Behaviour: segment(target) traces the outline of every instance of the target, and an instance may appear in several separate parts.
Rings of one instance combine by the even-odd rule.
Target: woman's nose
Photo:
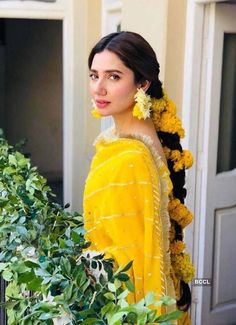
[[[95,94],[96,92],[96,94],[101,95],[103,96],[107,94],[107,91],[105,82],[102,80],[98,80],[96,84]]]

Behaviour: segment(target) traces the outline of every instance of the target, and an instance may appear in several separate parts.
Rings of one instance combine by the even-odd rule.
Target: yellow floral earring
[[[102,117],[102,116],[99,112],[97,106],[96,108],[96,104],[94,100],[92,98],[92,103],[93,109],[91,111],[92,116],[98,119]]]
[[[136,93],[134,97],[136,103],[133,109],[133,116],[138,118],[139,119],[145,119],[148,117],[150,117],[151,107],[152,106],[151,97],[147,94],[145,92],[143,89],[144,88],[139,88]]]

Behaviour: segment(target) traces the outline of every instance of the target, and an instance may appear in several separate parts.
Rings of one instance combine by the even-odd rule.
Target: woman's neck
[[[129,112],[129,114],[122,114],[113,116],[113,117],[115,124],[115,132],[117,136],[121,135],[126,135],[134,133],[149,133],[154,131],[155,133],[155,128],[153,122],[151,118],[143,119],[140,120],[135,117]]]

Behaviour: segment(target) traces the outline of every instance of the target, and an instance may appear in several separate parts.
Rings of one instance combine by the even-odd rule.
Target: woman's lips
[[[100,100],[96,100],[96,105],[99,109],[100,107],[101,109],[106,107],[110,102],[108,101]]]

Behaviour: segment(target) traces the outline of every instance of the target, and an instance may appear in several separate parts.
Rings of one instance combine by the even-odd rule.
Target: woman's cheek
[[[126,99],[131,98],[133,98],[135,93],[134,93],[133,89],[130,89],[129,86],[124,85],[123,87],[117,87],[115,91],[116,95],[119,97],[125,97]]]

